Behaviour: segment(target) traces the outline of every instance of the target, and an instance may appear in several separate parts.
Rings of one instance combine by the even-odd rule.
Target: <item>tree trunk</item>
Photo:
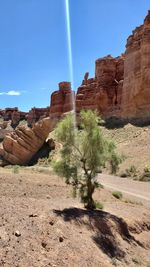
[[[92,197],[92,196],[94,192],[95,187],[94,186],[91,181],[91,177],[88,177],[87,182],[87,203],[85,207],[88,209],[92,210],[96,208],[95,202],[94,201]]]

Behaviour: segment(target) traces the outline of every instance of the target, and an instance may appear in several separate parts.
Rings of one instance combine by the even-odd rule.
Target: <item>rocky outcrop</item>
[[[7,134],[13,131],[13,127],[12,129],[10,121],[4,121],[2,118],[0,121],[0,142],[2,142],[6,135]]]
[[[124,63],[124,55],[120,56],[121,57],[113,58],[112,56],[108,55],[109,56],[96,60],[95,69],[95,78],[88,79],[87,73],[81,85],[78,89],[76,97],[76,108],[77,114],[83,109],[88,109],[97,110],[102,116],[106,118],[113,115],[119,115],[121,107],[121,100],[123,83]]]
[[[41,119],[45,118],[49,116],[50,108],[51,107],[43,108],[35,108],[37,107],[32,108],[29,112],[25,112],[19,111],[17,107],[13,108],[5,108],[4,110],[0,110],[0,117],[5,121],[11,121],[11,123],[14,128],[18,125],[20,121],[24,120],[27,121],[28,126],[30,126],[30,128],[33,124]]]
[[[128,39],[127,42],[125,55],[124,74],[124,80],[122,98],[122,117],[130,119],[131,118],[137,118],[135,119],[141,118],[150,120],[150,12],[149,10],[147,17],[146,17],[142,26],[136,28]]]
[[[33,108],[28,112],[27,119],[28,126],[32,126],[33,124],[41,119],[45,118],[49,116],[50,108],[51,107],[43,108],[34,108],[36,107]]]
[[[71,89],[71,83],[69,82],[60,82],[59,85],[59,90],[52,93],[51,98],[50,113],[51,117],[57,119],[61,117],[61,115],[72,110],[73,110],[73,100],[75,97],[74,93]]]
[[[11,121],[12,126],[16,127],[18,125],[21,120],[26,120],[27,116],[28,113],[19,111],[17,107],[13,108],[5,108],[4,110],[0,110],[0,117],[5,121]]]
[[[42,146],[44,143],[49,133],[54,127],[56,123],[56,121],[49,118],[44,118],[46,119],[41,120],[37,123],[31,128],[30,128],[26,126],[18,126],[14,132],[12,132],[5,136],[5,138],[3,142],[3,146],[0,150],[0,156],[6,161],[12,164],[19,165],[25,165],[29,163],[29,162],[32,158]]]

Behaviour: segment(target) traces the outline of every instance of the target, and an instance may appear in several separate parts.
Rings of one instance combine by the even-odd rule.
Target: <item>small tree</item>
[[[84,203],[87,209],[96,209],[95,203],[93,199],[93,195],[95,188],[99,186],[99,184],[96,179],[97,174],[105,165],[108,161],[112,166],[114,159],[116,168],[119,160],[117,162],[117,155],[115,152],[115,146],[113,142],[105,138],[102,133],[101,129],[99,125],[101,121],[96,112],[89,110],[87,111],[82,111],[80,114],[81,126],[79,131],[75,126],[74,117],[72,114],[67,115],[63,120],[59,122],[55,130],[55,134],[57,141],[62,144],[62,148],[60,152],[60,159],[54,163],[54,169],[57,174],[66,178],[66,183],[72,184],[73,186],[74,195],[76,196],[78,190],[80,195],[81,199]]]

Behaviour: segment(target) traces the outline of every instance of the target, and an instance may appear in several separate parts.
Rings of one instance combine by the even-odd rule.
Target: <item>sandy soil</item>
[[[120,172],[124,172],[126,168],[131,168],[129,167],[133,165],[137,168],[136,169],[142,172],[145,167],[146,167],[150,168],[150,152],[149,154],[150,148],[150,126],[141,127],[137,127],[130,124],[128,124],[121,128],[111,129],[109,129],[103,128],[103,131],[106,136],[111,137],[114,141],[116,145],[117,149],[119,153],[124,155],[125,156],[125,160],[123,162],[120,167]]]
[[[128,266],[141,266],[146,267],[150,266],[150,256],[149,252],[150,246],[150,211],[149,207],[136,203],[127,203],[123,200],[116,200],[109,191],[104,189],[98,190],[95,194],[95,199],[104,202],[104,211],[99,210],[91,212],[85,210],[79,200],[72,198],[71,188],[65,184],[62,180],[56,176],[30,171],[21,170],[18,174],[13,174],[10,170],[0,169],[0,266],[9,267],[42,267],[55,266],[68,267],[87,266],[91,267]]]

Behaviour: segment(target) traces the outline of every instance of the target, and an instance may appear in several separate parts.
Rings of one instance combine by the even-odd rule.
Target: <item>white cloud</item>
[[[7,92],[0,92],[0,95],[4,95],[13,96],[20,96],[21,94],[21,92],[13,90],[11,90]]]

